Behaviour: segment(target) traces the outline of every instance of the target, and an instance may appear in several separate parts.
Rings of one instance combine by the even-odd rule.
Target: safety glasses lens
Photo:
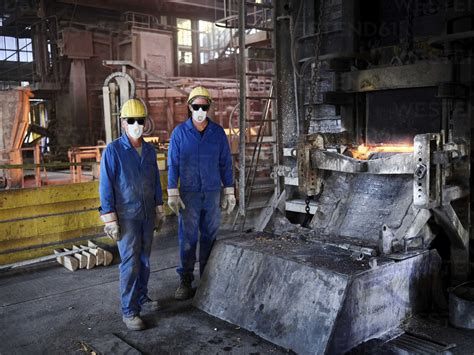
[[[136,122],[140,125],[144,125],[145,121],[145,119],[141,118],[136,119],[134,118],[127,118],[126,120],[128,124],[132,125]]]
[[[208,111],[209,107],[209,105],[191,104],[193,105],[191,105],[194,111],[198,111],[200,107],[204,111]]]

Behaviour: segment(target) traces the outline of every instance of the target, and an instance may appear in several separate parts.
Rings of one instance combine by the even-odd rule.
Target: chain
[[[403,64],[413,63],[416,59],[414,51],[414,36],[413,32],[414,20],[414,0],[409,0],[406,6],[406,19],[407,23],[406,27],[406,31],[401,47],[402,51],[399,57]]]
[[[412,62],[413,59],[414,49],[414,7],[413,0],[409,2],[408,6],[407,23],[408,21],[407,28],[407,56],[408,62]]]
[[[321,27],[322,15],[324,7],[324,0],[319,0],[319,11],[315,35],[315,40],[313,43],[313,48],[315,56],[315,64],[311,70],[310,96],[307,111],[305,130],[306,133],[309,133],[309,129],[312,116],[313,109],[313,105],[317,103],[317,97],[319,93],[320,77],[321,61],[319,60],[321,47]]]
[[[414,42],[414,8],[413,1],[410,1],[408,5],[407,22],[407,43],[408,49],[409,51],[413,50]]]
[[[311,196],[307,196],[305,200],[305,205],[306,203],[305,209],[306,215],[304,220],[301,226],[307,228],[310,222],[312,217],[310,213],[310,201],[312,197]]]
[[[310,213],[310,197],[308,196],[305,200],[305,205],[306,203],[305,210],[306,214],[309,215]]]

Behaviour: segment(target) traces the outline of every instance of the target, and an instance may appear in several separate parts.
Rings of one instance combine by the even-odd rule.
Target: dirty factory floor
[[[93,352],[105,354],[226,354],[283,354],[289,352],[272,344],[245,330],[220,320],[192,307],[191,301],[177,301],[172,297],[179,281],[175,270],[178,259],[177,239],[174,232],[155,238],[151,259],[150,296],[160,301],[163,310],[143,316],[149,329],[141,332],[127,331],[122,323],[119,305],[117,259],[111,266],[71,272],[53,262],[34,267],[13,270],[0,275],[0,354],[80,354]],[[449,327],[442,321],[430,319],[413,320],[413,328],[426,335],[435,332],[438,341],[458,344],[451,352],[462,354],[474,352],[474,332],[442,331]],[[228,232],[221,236],[231,236]]]
[[[286,351],[261,339],[256,335],[208,315],[192,307],[191,301],[176,301],[173,296],[178,283],[178,278],[175,270],[178,259],[177,237],[155,237],[151,259],[151,271],[148,294],[161,302],[162,310],[144,316],[148,329],[141,332],[127,331],[121,319],[118,289],[118,272],[117,261],[108,267],[97,267],[90,270],[79,270],[71,272],[56,263],[49,263],[34,267],[14,270],[0,275],[0,354],[82,354],[89,348],[101,353],[118,354],[151,353],[155,354],[200,353],[211,353],[280,354]]]

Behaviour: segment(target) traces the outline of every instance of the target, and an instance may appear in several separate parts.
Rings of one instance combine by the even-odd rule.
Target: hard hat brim
[[[124,115],[126,116],[121,116],[119,117],[123,119],[130,118],[145,118],[148,116],[144,115]]]
[[[207,100],[209,104],[212,103],[212,99],[208,97],[199,95],[195,96],[189,99],[187,103],[189,104],[193,101],[198,98],[202,98]]]

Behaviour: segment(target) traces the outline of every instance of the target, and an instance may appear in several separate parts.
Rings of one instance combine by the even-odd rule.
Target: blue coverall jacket
[[[198,241],[198,231],[201,231],[199,253],[200,273],[203,273],[212,249],[220,223],[221,214],[220,207],[221,187],[233,187],[232,161],[227,137],[222,127],[208,119],[208,124],[202,136],[200,132],[195,128],[191,118],[175,128],[172,134],[168,155],[168,189],[177,188],[179,178],[180,186],[180,195],[186,208],[181,210],[178,217],[179,229],[180,264],[177,271],[182,279],[189,278],[192,282],[194,266],[196,261],[196,249]]]
[[[232,160],[228,141],[225,133],[222,127],[208,119],[208,124],[202,137],[193,124],[191,117],[189,119],[175,128],[172,134],[168,154],[168,189],[173,189],[178,187],[178,178],[180,181],[180,192],[206,192],[217,191],[224,187],[232,187],[233,183]]]
[[[143,303],[147,301],[148,285],[150,270],[150,265],[149,261],[155,224],[155,206],[163,204],[162,197],[162,192],[156,158],[156,153],[152,145],[142,141],[142,150],[141,157],[131,144],[128,136],[124,134],[106,147],[102,157],[99,189],[101,204],[101,214],[113,212],[117,214],[120,227],[121,240],[117,242],[121,260],[120,267],[120,285],[122,312],[125,317],[132,317],[139,314]]]
[[[157,165],[155,148],[147,143],[142,141],[142,151],[141,158],[136,150],[131,144],[126,134],[124,134],[106,147],[101,160],[99,189],[101,204],[101,214],[116,212],[119,219],[132,219],[136,220],[155,219],[155,206],[163,204],[159,171]]]

